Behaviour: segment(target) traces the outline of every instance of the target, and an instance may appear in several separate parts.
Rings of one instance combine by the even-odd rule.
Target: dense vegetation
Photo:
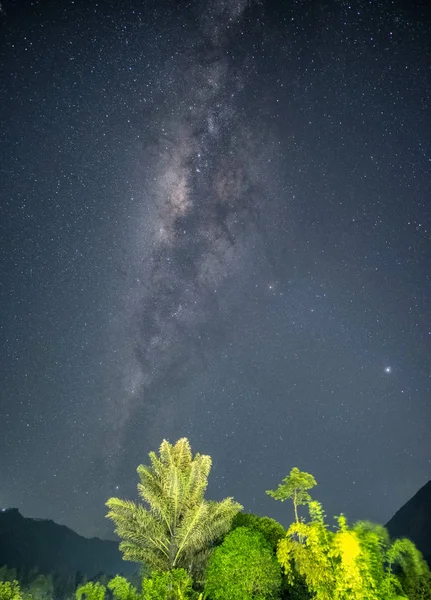
[[[427,564],[413,543],[407,539],[391,540],[384,527],[363,520],[350,526],[343,515],[337,516],[335,528],[329,528],[321,505],[308,492],[317,484],[313,476],[294,467],[277,489],[266,492],[277,501],[292,500],[296,520],[286,530],[273,519],[241,513],[242,507],[231,498],[216,502],[205,500],[205,495],[212,458],[198,454],[193,457],[188,439],[183,438],[173,445],[164,440],[158,454],[150,452],[150,466],[138,466],[140,504],[114,497],[108,500],[108,518],[114,521],[124,559],[138,563],[141,567],[139,580],[129,581],[121,575],[109,580],[104,576],[92,581],[68,581],[60,592],[52,577],[35,573],[18,573],[4,566],[0,571],[0,600],[65,600],[74,596],[78,600],[315,600],[431,600],[431,575]],[[309,518],[299,517],[299,506],[307,506]]]

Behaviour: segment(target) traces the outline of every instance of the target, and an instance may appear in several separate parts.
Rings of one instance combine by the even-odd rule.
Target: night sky
[[[22,1],[5,0],[0,5],[0,145],[1,251],[0,506],[18,507],[25,516],[50,518],[88,536],[113,537],[104,504],[109,496],[136,498],[137,468],[162,441],[188,437],[194,450],[213,457],[208,496],[215,499],[233,495],[248,511],[271,516],[287,525],[293,517],[291,508],[264,495],[296,466],[315,475],[319,485],[314,494],[330,516],[344,512],[350,520],[365,518],[383,523],[431,477],[431,109],[431,19],[425,2],[272,0]]]

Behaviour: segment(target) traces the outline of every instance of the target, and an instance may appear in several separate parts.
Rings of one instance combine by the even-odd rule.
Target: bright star
[[[387,373],[391,373],[392,370],[391,367],[390,368],[389,366],[385,368],[385,372]]]

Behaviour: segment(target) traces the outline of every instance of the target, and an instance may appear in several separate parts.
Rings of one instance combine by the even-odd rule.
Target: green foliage
[[[389,594],[394,593],[412,599],[418,594],[420,598],[425,597],[427,593],[431,596],[431,588],[427,589],[427,582],[430,576],[430,571],[420,552],[409,539],[397,539],[392,543],[385,528],[366,521],[361,521],[355,524],[353,528],[360,540],[362,550],[369,568],[372,577],[378,588]]]
[[[110,581],[107,585],[108,589],[112,591],[114,598],[118,600],[141,600],[142,596],[134,586],[125,578],[118,575]]]
[[[294,505],[295,517],[297,522],[299,521],[297,509],[299,505],[307,504],[311,501],[311,497],[307,491],[317,485],[315,478],[311,474],[301,471],[295,466],[291,471],[289,475],[284,478],[276,490],[267,490],[266,493],[275,499],[283,502],[288,499],[292,499]]]
[[[230,528],[233,517],[242,507],[230,497],[219,502],[211,502],[204,499],[211,467],[211,457],[197,454],[193,458],[189,442],[186,438],[182,438],[173,446],[165,440],[161,444],[158,457],[153,451],[149,454],[151,466],[140,465],[137,470],[140,480],[138,491],[144,504],[137,504],[130,501],[112,498],[106,503],[109,509],[108,516],[116,525],[116,532],[122,539],[120,546],[124,559],[147,564],[152,569],[166,571],[175,568],[184,568],[190,573],[201,573],[210,553],[211,546],[224,536]]]
[[[427,572],[422,574],[412,579],[404,579],[403,575],[400,578],[402,586],[409,600],[431,600],[431,574],[429,570]]]
[[[183,569],[173,569],[170,571],[160,571],[154,572],[150,578],[144,579],[142,583],[143,597],[146,600],[190,600],[195,599],[196,595],[192,587],[192,580],[189,574]]]
[[[285,538],[279,544],[277,555],[289,581],[293,583],[295,579],[295,570],[304,577],[309,591],[313,593],[316,600],[392,600],[409,597],[408,591],[424,581],[428,568],[420,553],[409,540],[396,540],[392,545],[385,528],[366,522],[358,522],[353,528],[349,527],[343,514],[337,518],[338,528],[335,532],[328,531],[321,506],[316,502],[309,502],[310,523],[296,522],[289,527]],[[399,571],[396,575],[393,569],[395,565]]]
[[[25,589],[25,595],[26,597],[30,596],[32,600],[51,600],[54,595],[54,587],[52,578],[50,575],[38,574],[29,584]]]
[[[0,568],[0,581],[18,581],[22,594],[23,600],[42,600],[54,598],[57,600],[69,600],[75,596],[75,591],[79,584],[83,583],[82,576],[79,582],[76,581],[76,576],[66,572],[54,572],[48,575],[39,573],[37,568],[32,568],[20,567],[18,571],[14,568],[9,568],[5,565]]]
[[[76,589],[76,600],[83,600],[83,595],[85,600],[104,600],[106,592],[106,587],[98,582],[88,582]]]
[[[260,532],[270,544],[275,553],[279,542],[285,535],[285,530],[281,524],[274,519],[267,517],[263,517],[250,513],[240,512],[233,518],[231,530],[233,530],[239,527],[246,527],[251,530]]]
[[[114,498],[108,500],[109,516],[116,524],[116,531],[123,539],[120,546],[126,559],[140,562],[141,573],[132,582],[119,575],[110,580],[103,573],[87,583],[82,575],[42,574],[35,568],[10,569],[6,566],[0,567],[0,600],[71,600],[71,591],[78,600],[181,600],[318,600],[431,600],[431,573],[420,552],[409,539],[398,539],[392,542],[385,527],[361,520],[350,527],[343,515],[337,516],[334,531],[328,528],[322,506],[311,498],[308,492],[316,483],[313,476],[294,467],[276,490],[266,491],[270,496],[281,501],[292,498],[295,509],[295,521],[286,531],[276,520],[252,514],[238,513],[241,507],[230,498],[217,503],[206,501],[204,497],[211,466],[211,457],[197,454],[193,457],[188,440],[184,437],[173,446],[164,440],[158,454],[150,453],[150,466],[138,466],[140,481],[138,488],[143,505]],[[308,503],[309,522],[298,518],[297,507]]]
[[[285,537],[278,545],[277,556],[291,585],[295,582],[295,570],[305,579],[309,591],[313,593],[318,600],[332,600],[334,589],[334,581],[330,551],[334,534],[327,530],[320,506],[313,505],[310,510],[312,518],[311,523],[307,524],[300,522],[296,522],[290,526]]]
[[[280,596],[282,600],[312,600],[313,594],[309,591],[305,581],[305,578],[299,574],[300,573],[295,572],[294,582],[291,584],[288,583],[286,576],[282,575],[282,584],[280,592]]]
[[[263,600],[278,597],[281,584],[281,571],[273,552],[270,544],[261,533],[249,529],[245,527],[238,527],[226,536],[222,544],[214,550],[205,573],[205,592],[213,600]]]
[[[19,584],[16,580],[14,581],[0,581],[0,600],[22,600],[22,595]]]

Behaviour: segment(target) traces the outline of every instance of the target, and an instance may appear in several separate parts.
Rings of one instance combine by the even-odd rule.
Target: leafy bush
[[[22,593],[19,585],[17,581],[4,581],[0,583],[0,600],[22,600]]]
[[[249,529],[245,527],[239,527],[227,535],[222,544],[215,549],[210,559],[205,575],[205,592],[210,596],[211,600],[263,600],[278,597],[281,584],[281,570],[270,544],[261,533]]]

